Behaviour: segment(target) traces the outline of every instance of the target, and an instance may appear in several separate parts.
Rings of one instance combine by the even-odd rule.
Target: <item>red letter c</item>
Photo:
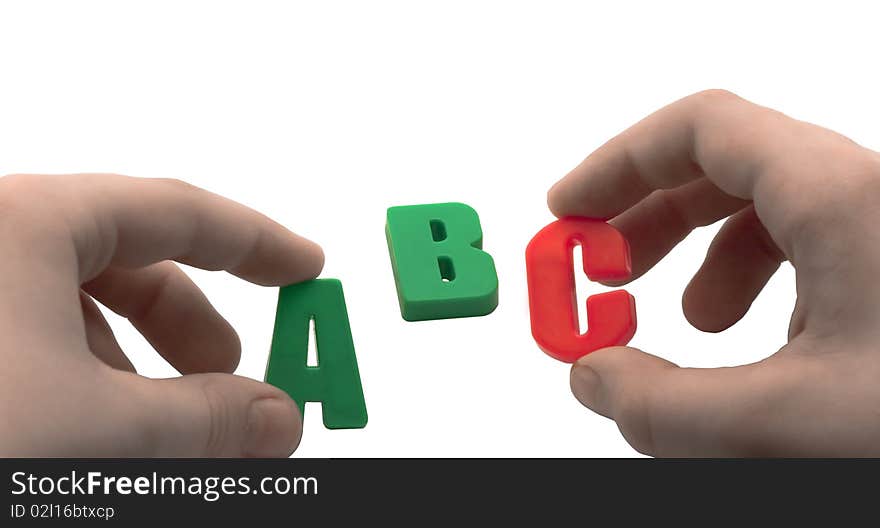
[[[531,325],[533,337],[544,352],[561,361],[571,363],[596,349],[626,344],[636,332],[635,300],[625,289],[589,296],[586,302],[588,329],[583,335],[579,332],[573,269],[573,248],[578,243],[583,247],[583,269],[590,280],[619,280],[629,277],[631,270],[629,248],[625,239],[615,228],[601,220],[576,217],[567,217],[551,223],[537,233],[527,246],[526,257]]]

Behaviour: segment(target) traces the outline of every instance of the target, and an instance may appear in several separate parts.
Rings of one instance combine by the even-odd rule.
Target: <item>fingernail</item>
[[[291,399],[269,398],[262,398],[253,401],[248,410],[246,431],[242,447],[242,456],[257,458],[267,458],[288,457],[297,447],[301,438],[302,424],[299,409]]]
[[[600,383],[600,379],[597,373],[590,367],[581,363],[576,363],[573,367],[571,372],[570,381],[571,389],[575,397],[586,407],[593,408],[596,402],[596,394]]]

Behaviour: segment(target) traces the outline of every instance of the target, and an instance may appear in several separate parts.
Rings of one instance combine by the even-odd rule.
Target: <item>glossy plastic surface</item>
[[[367,412],[341,282],[334,279],[317,279],[283,287],[280,290],[271,350],[266,372],[265,381],[285,391],[298,405],[303,414],[306,402],[322,402],[324,426],[330,429],[364,428],[367,422]],[[317,353],[317,366],[308,366],[308,344],[310,337],[310,322],[313,318]]]
[[[567,217],[551,223],[536,234],[527,246],[526,257],[531,325],[533,337],[544,352],[561,361],[570,363],[591,352],[601,348],[626,344],[634,335],[636,328],[635,299],[623,289],[591,296],[586,300],[588,332],[581,334],[578,323],[573,264],[573,248],[579,243],[583,248],[583,269],[591,281],[610,281],[626,279],[632,273],[628,244],[620,233],[604,221],[577,217]]]
[[[387,210],[386,235],[397,291],[401,314],[406,321],[414,321],[486,315],[494,310],[498,303],[498,281],[493,258],[482,250],[482,232],[478,215],[474,209],[462,203],[441,203],[392,207]]]

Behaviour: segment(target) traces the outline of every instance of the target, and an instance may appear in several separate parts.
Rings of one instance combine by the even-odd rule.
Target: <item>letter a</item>
[[[266,372],[265,381],[287,392],[304,413],[305,402],[322,402],[324,426],[331,429],[364,428],[367,422],[367,414],[341,282],[334,279],[317,279],[280,288],[272,345]],[[318,366],[307,366],[310,319],[314,321]]]

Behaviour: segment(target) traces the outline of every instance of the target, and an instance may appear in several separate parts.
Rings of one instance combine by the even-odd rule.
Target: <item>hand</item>
[[[14,456],[287,456],[298,446],[302,420],[295,404],[284,392],[266,384],[230,374],[238,364],[241,343],[232,327],[218,314],[198,288],[171,260],[210,270],[224,270],[260,285],[283,285],[316,277],[323,265],[322,249],[265,217],[233,202],[178,181],[140,179],[109,175],[85,174],[65,176],[8,176],[0,179],[0,238],[4,255],[0,265],[0,362],[0,455]],[[116,341],[93,298],[129,320],[168,362],[184,375],[176,379],[152,380],[138,375]]]
[[[695,228],[729,216],[710,247],[705,261],[683,294],[684,315],[698,329],[717,333],[738,321],[784,259],[796,268],[797,298],[786,345],[765,360],[745,366],[713,369],[680,368],[665,360],[626,346],[606,349],[585,356],[572,367],[571,384],[575,396],[589,408],[616,421],[626,440],[639,452],[661,456],[880,456],[880,263],[880,156],[840,135],[753,104],[724,91],[708,91],[685,98],[653,114],[598,149],[549,191],[548,204],[556,216],[577,215],[609,219],[631,243],[634,279],[648,270]]]

